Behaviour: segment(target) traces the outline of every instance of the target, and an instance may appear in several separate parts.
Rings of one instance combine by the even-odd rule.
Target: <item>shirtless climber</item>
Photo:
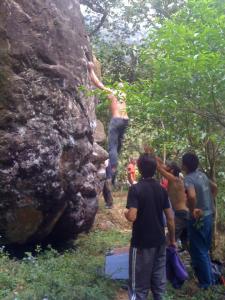
[[[110,101],[111,121],[110,119],[108,135],[109,160],[111,172],[112,183],[114,184],[118,162],[118,154],[120,153],[125,132],[128,125],[128,120],[129,120],[126,109],[126,95],[119,91],[114,91],[104,86],[104,85],[98,78],[95,73],[94,68],[94,64],[89,61],[88,66],[90,77],[94,85],[98,88],[107,92],[107,96]]]
[[[181,240],[183,248],[187,248],[187,229],[188,217],[189,211],[187,207],[187,197],[185,192],[184,181],[181,172],[181,170],[175,162],[172,162],[166,165],[163,162],[159,157],[156,157],[157,163],[157,168],[161,175],[168,180],[168,189],[167,189],[170,201],[175,214],[175,238]]]

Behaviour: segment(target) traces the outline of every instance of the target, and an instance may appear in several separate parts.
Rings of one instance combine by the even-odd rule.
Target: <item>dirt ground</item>
[[[112,209],[105,209],[104,199],[103,201],[102,197],[99,202],[99,210],[96,216],[95,221],[94,228],[107,231],[108,230],[115,229],[124,232],[130,232],[131,230],[131,224],[126,220],[124,216],[124,212],[126,204],[126,193],[124,192],[114,192],[113,195],[114,202],[113,207]]]
[[[115,300],[128,300],[128,298],[127,291],[122,289],[120,289],[117,296]]]

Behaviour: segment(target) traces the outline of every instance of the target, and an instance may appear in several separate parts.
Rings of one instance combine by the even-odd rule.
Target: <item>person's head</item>
[[[153,177],[156,171],[157,163],[156,164],[156,159],[151,155],[147,153],[143,153],[145,154],[141,154],[137,162],[138,168],[138,169],[140,173],[143,178]]]
[[[194,153],[189,152],[185,154],[184,154],[182,158],[182,168],[186,173],[190,173],[195,171],[198,168],[199,160],[196,154]]]
[[[142,145],[144,153],[148,153],[149,154],[153,152],[152,149],[148,144],[145,143]]]
[[[174,175],[174,176],[179,177],[180,172],[181,174],[181,169],[177,164],[177,163],[173,161],[171,162],[166,162],[167,170]]]

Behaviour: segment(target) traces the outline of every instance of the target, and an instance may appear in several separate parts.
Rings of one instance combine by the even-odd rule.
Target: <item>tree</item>
[[[130,89],[129,102],[131,119],[133,119],[138,132],[141,126],[148,130],[150,122],[153,129],[152,134],[152,143],[161,146],[161,153],[165,144],[168,154],[174,157],[178,156],[186,149],[194,149],[200,156],[204,168],[212,178],[216,176],[216,165],[224,156],[224,131],[221,126],[225,113],[225,91],[224,87],[225,77],[225,42],[223,37],[225,32],[224,12],[225,2],[218,0],[190,0],[185,8],[169,19],[165,20],[160,29],[151,29],[143,47],[140,63],[140,81],[135,83]],[[222,170],[218,164],[217,173]]]
[[[176,92],[176,101],[180,104],[180,108],[187,112],[192,112],[204,118],[213,120],[223,126],[225,125],[223,122],[225,117],[224,100],[225,69],[224,54],[225,41],[224,40],[225,25],[224,23],[225,17],[224,13],[225,3],[220,0],[207,0],[203,1],[190,1],[187,7],[179,14],[171,20],[167,21],[161,29],[155,35],[152,31],[149,36],[150,46],[143,54],[148,62],[147,56],[154,59],[154,72],[160,76],[153,79],[158,83],[155,92],[160,89],[160,94],[169,97],[172,101]]]
[[[115,34],[117,30],[120,37],[127,35],[134,34],[139,31],[144,27],[149,28],[149,26],[156,26],[156,23],[170,17],[183,6],[186,1],[184,0],[125,0],[121,1],[117,0],[80,0],[80,3],[85,6],[84,13],[85,19],[89,29],[90,36],[98,34],[101,28],[109,30]],[[157,17],[158,21],[156,22]]]
[[[104,0],[106,1],[92,0],[80,0],[80,4],[84,5],[86,7],[85,18],[87,25],[88,23],[89,30],[89,34],[90,36],[94,35],[99,31],[101,27],[103,27],[107,17],[110,15],[110,10],[114,7],[118,5],[119,1],[115,0],[110,1]]]
[[[140,41],[146,37],[147,31],[150,27],[154,26],[155,28],[159,27],[160,22],[172,15],[184,5],[185,0],[178,0],[174,1],[170,0],[125,0],[121,1],[117,0],[80,0],[88,32],[91,39],[94,51],[99,60],[101,61],[103,69],[103,73],[110,81],[127,80],[131,83],[138,78],[136,73],[138,62],[138,57]]]

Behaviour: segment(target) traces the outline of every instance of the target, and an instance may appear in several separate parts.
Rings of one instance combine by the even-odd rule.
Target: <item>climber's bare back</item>
[[[104,85],[98,78],[95,73],[94,69],[94,65],[92,62],[88,62],[88,66],[90,77],[95,86],[107,92],[108,94],[108,98],[110,101],[110,108],[112,116],[112,117],[119,118],[128,119],[128,117],[126,109],[126,100],[124,95],[124,98],[116,96],[113,91],[106,87]]]
[[[118,100],[118,99],[114,94],[110,94],[109,93],[108,98],[110,101],[110,108],[112,116],[112,117],[117,118],[129,119],[128,118],[128,117],[126,109],[126,104],[125,100]]]
[[[179,178],[174,179],[176,180],[169,180],[168,187],[168,193],[172,206],[172,207],[175,211],[178,210],[184,210],[188,211],[187,204],[187,199],[184,186],[183,180]]]

